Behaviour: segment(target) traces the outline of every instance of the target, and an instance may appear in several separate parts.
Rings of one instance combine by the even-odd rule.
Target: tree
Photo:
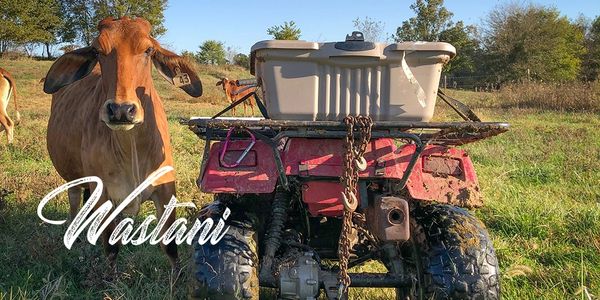
[[[87,45],[91,44],[92,40],[96,34],[98,21],[108,16],[121,17],[125,15],[145,17],[153,26],[153,35],[157,36],[163,34],[166,30],[163,25],[164,19],[163,12],[166,7],[167,0],[151,0],[147,1],[133,0],[0,0],[0,52],[5,52],[10,46],[17,46],[32,49],[33,45],[40,44],[44,45],[48,58],[51,54],[51,46],[62,43],[71,43],[78,39]]]
[[[223,43],[215,40],[206,40],[199,48],[201,49],[197,55],[197,59],[200,63],[205,64],[221,65],[226,63],[225,52],[224,48]]]
[[[597,16],[590,24],[586,22],[588,24],[582,24],[585,35],[585,42],[586,52],[582,59],[582,67],[580,77],[586,81],[592,81],[600,79],[600,16]]]
[[[417,0],[410,7],[417,15],[402,23],[402,26],[397,28],[396,34],[394,37],[396,41],[438,41],[440,33],[448,28],[452,25],[451,18],[454,15],[443,6],[443,0]]]
[[[383,33],[385,25],[383,22],[372,19],[366,16],[363,20],[356,18],[353,22],[354,28],[359,31],[362,32],[365,39],[365,41],[377,42],[381,42],[383,39]]]
[[[444,67],[444,72],[454,76],[467,76],[476,73],[478,65],[481,62],[476,58],[481,57],[481,52],[479,42],[477,38],[477,31],[476,27],[471,25],[465,26],[462,21],[458,21],[455,25],[439,33],[439,41],[451,43],[456,49],[456,56],[447,63]]]
[[[42,32],[34,42],[38,42],[43,44],[45,48],[47,57],[51,59],[51,46],[61,43],[70,43],[74,41],[76,37],[75,31],[68,23],[65,19],[66,17],[65,9],[67,0],[41,0],[37,2],[35,14],[31,14],[32,22],[36,28]]]
[[[18,4],[17,1],[3,0],[0,3],[0,12],[2,17],[0,19],[0,52],[6,52],[12,45],[25,43],[28,39],[29,30],[23,20],[23,18],[30,9],[31,4],[28,0]]]
[[[250,68],[250,60],[247,54],[239,53],[234,56],[233,61],[234,64],[245,68],[248,69]]]
[[[166,8],[167,0],[147,0],[143,1],[137,0],[93,0],[94,4],[93,4],[95,16],[94,20],[96,24],[101,20],[107,17],[111,16],[116,18],[120,18],[124,16],[129,16],[142,17],[148,21],[153,25],[152,32],[151,34],[156,37],[162,35],[166,32],[166,28],[164,26],[164,15],[163,13]]]
[[[18,1],[14,0],[2,0],[0,3],[0,11],[2,18],[0,18],[0,51],[5,52],[9,46],[21,46],[27,49],[32,49],[35,44],[41,43],[46,45],[47,54],[50,55],[50,45],[69,38],[68,31],[63,28],[64,22],[62,17],[61,2],[58,0],[22,0]]]
[[[403,22],[402,26],[397,28],[395,37],[396,41],[438,41],[447,42],[453,45],[456,49],[456,56],[445,65],[443,71],[452,76],[468,76],[475,75],[480,69],[481,50],[476,27],[471,25],[466,25],[461,21],[454,23],[451,21],[453,14],[444,7],[443,0],[417,0],[409,7],[416,13],[415,17]]]
[[[197,54],[194,53],[190,51],[185,50],[183,51],[182,51],[180,55],[190,60],[191,61],[198,61],[198,59]]]
[[[583,32],[580,27],[572,23],[555,9],[536,5],[522,6],[515,4],[511,4],[498,7],[491,11],[486,20],[484,47],[488,55],[486,60],[489,64],[489,69],[500,76],[502,80],[517,80],[527,77],[538,80],[551,81],[573,80],[578,76],[581,65],[581,58],[585,51],[583,44]]]
[[[97,24],[103,19],[111,16],[117,18],[128,16],[142,17],[149,21],[153,26],[152,35],[156,37],[165,33],[166,29],[164,26],[164,11],[167,5],[167,0],[151,0],[147,1],[133,0],[62,0],[64,4],[65,19],[69,28],[73,28],[78,38],[84,45],[90,45],[97,32]]]
[[[284,24],[280,26],[273,26],[267,29],[268,34],[273,36],[274,39],[279,40],[298,40],[301,35],[301,30],[297,28],[294,21],[284,22]]]
[[[63,2],[65,7],[64,8],[68,27],[73,28],[79,41],[85,45],[90,45],[97,32],[97,28],[96,15],[94,10],[93,1],[89,0],[67,0]]]

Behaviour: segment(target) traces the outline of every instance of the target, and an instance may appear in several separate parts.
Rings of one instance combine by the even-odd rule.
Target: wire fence
[[[501,86],[500,76],[496,75],[485,75],[463,76],[458,76],[442,75],[440,82],[440,87],[446,89],[450,88],[451,89],[468,90],[486,92],[491,92],[499,90]]]

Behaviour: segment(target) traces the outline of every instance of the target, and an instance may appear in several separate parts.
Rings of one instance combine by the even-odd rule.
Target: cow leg
[[[8,126],[8,121],[6,119],[5,115],[3,115],[0,111],[0,133],[5,130],[7,130]]]
[[[120,243],[116,243],[113,245],[109,243],[110,237],[116,226],[116,221],[113,219],[102,233],[101,237],[105,254],[107,258],[109,266],[109,276],[111,277],[117,275],[117,265],[116,263],[120,245]],[[96,204],[93,211],[95,211],[103,204],[108,201],[108,194],[105,188],[100,198]],[[91,190],[95,190],[95,184],[92,183]],[[109,214],[113,212],[111,211]]]
[[[13,123],[9,116],[1,112],[0,113],[0,123],[4,128],[6,131],[7,135],[7,139],[8,143],[12,143],[13,141]]]
[[[116,221],[114,220],[110,222],[105,230],[102,234],[102,239],[104,251],[108,261],[110,271],[109,275],[117,275],[117,258],[120,246],[120,242],[118,242],[113,245],[109,243],[110,237],[116,226]]]
[[[165,207],[173,196],[175,196],[175,182],[170,182],[158,186],[151,196],[151,198],[154,203],[157,210],[159,220],[165,212]],[[179,266],[177,247],[176,241],[172,241],[168,244],[160,243],[162,249],[168,257],[171,264],[173,270],[177,270]],[[176,218],[176,212],[174,208],[171,213],[168,217],[166,222],[159,233],[161,237],[174,222]]]
[[[68,189],[68,197],[70,206],[69,217],[69,223],[73,221],[79,210],[81,202],[81,196],[83,190],[83,202],[87,201],[90,197],[91,193],[88,187],[83,189],[78,187],[73,187]],[[81,242],[81,238],[79,235],[77,238],[77,242]]]
[[[68,189],[68,195],[70,207],[69,218],[70,218],[70,222],[74,219],[80,207],[81,199],[81,194],[82,190],[81,188],[76,186],[77,187],[72,187]]]
[[[7,139],[9,144],[13,143],[14,135],[14,128],[13,124],[14,124],[11,119],[7,117],[8,125],[6,132],[7,130]]]
[[[91,196],[91,192],[89,188],[85,188],[83,191],[83,202],[87,202]]]

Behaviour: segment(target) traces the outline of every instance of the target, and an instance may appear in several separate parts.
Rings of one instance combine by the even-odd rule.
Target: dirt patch
[[[465,216],[463,222],[458,222],[453,226],[449,227],[448,231],[456,236],[459,240],[460,244],[467,248],[476,247],[480,247],[481,242],[480,237],[480,232],[479,228],[485,228],[485,226],[478,220],[474,218]]]
[[[481,193],[478,186],[469,186],[458,189],[458,193],[454,192],[450,192],[446,193],[446,203],[449,204],[461,207],[470,208],[477,208],[483,206],[483,202]]]

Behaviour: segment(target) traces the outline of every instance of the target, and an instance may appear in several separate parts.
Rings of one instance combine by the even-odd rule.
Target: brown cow
[[[17,99],[17,93],[15,85],[15,81],[9,72],[1,68],[0,69],[0,132],[6,129],[8,143],[12,143],[14,135],[14,126],[20,124],[20,114],[18,110]],[[16,113],[16,117],[14,123],[7,113],[8,104],[12,94],[14,97],[14,102]]]
[[[199,97],[202,93],[201,82],[186,60],[162,48],[157,41],[150,36],[151,26],[145,19],[130,19],[126,17],[120,19],[106,18],[98,24],[99,35],[90,46],[64,54],[51,66],[44,83],[44,92],[53,94],[47,137],[48,150],[56,170],[65,180],[70,181],[87,176],[97,176],[103,180],[104,191],[96,207],[110,200],[117,206],[150,174],[161,167],[173,164],[166,114],[151,77],[152,65],[170,82],[179,86],[192,97]],[[157,181],[127,208],[128,213],[137,214],[142,200],[153,199],[160,218],[164,210],[164,206],[175,193],[175,175],[171,172]],[[107,243],[115,226],[114,222],[101,234],[105,251],[114,272],[118,246]],[[79,208],[82,190],[86,196],[96,186],[90,186],[84,189],[77,187],[69,190],[70,214],[72,220]],[[161,244],[174,268],[177,264],[177,247],[175,243]],[[169,227],[175,220],[174,211],[163,228]]]
[[[222,85],[224,91],[229,102],[232,103],[238,100],[255,91],[257,87],[252,87],[238,86],[237,81],[235,80],[230,80],[227,78],[223,78],[215,84],[217,86]],[[252,115],[254,115],[254,100],[250,98],[243,102],[244,108],[244,117],[247,111],[247,106],[249,105],[251,109]],[[232,114],[235,115],[235,106],[232,110]]]

